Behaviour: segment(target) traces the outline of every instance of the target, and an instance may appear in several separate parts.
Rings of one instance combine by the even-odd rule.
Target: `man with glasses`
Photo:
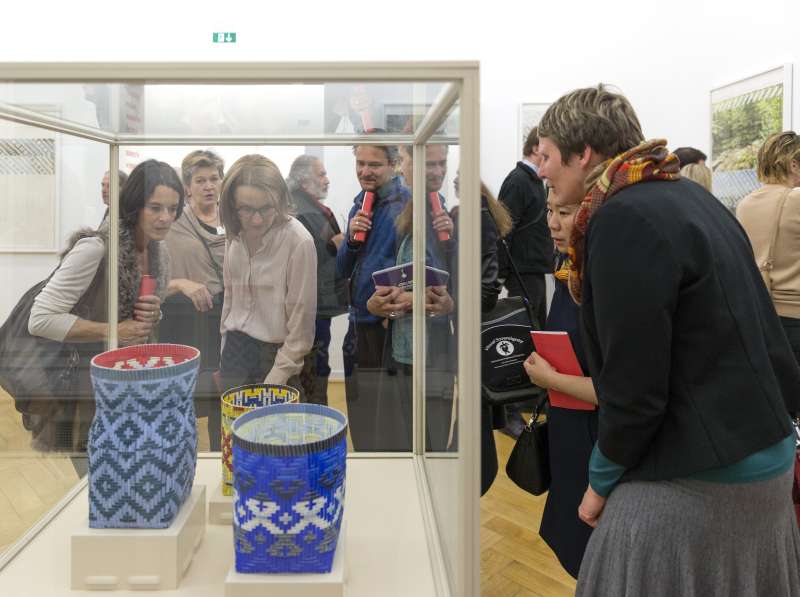
[[[350,329],[348,334],[355,342],[354,365],[352,374],[346,381],[346,396],[352,441],[355,451],[382,451],[381,430],[376,426],[378,398],[386,369],[384,355],[387,339],[383,318],[370,314],[366,303],[375,291],[371,273],[395,265],[396,251],[395,220],[410,199],[410,193],[401,183],[394,170],[398,152],[395,146],[359,145],[354,148],[357,177],[362,190],[355,198],[349,217],[345,238],[337,253],[337,268],[339,275],[350,280]],[[371,210],[364,209],[365,193],[373,193]]]

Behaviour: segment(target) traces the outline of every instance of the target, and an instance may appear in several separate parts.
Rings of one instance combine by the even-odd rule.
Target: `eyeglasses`
[[[143,206],[148,212],[155,216],[160,216],[162,213],[166,212],[169,216],[173,218],[177,216],[178,206],[164,206],[160,204],[156,203],[147,203]]]
[[[267,217],[271,213],[277,209],[275,207],[270,205],[271,206],[267,206],[259,208],[254,208],[250,206],[245,206],[237,207],[236,210],[240,217],[250,219],[254,217],[257,212],[262,219]]]

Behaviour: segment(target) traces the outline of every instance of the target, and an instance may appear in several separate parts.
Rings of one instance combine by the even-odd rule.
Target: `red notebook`
[[[567,332],[531,331],[531,335],[536,351],[560,373],[579,376],[584,376],[582,371]],[[551,405],[561,408],[580,410],[595,410],[596,406],[564,393],[549,388],[548,392]]]

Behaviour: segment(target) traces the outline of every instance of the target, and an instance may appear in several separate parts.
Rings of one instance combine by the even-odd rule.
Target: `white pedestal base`
[[[212,494],[209,499],[208,518],[208,523],[216,525],[232,525],[233,521],[233,496],[225,496],[222,492],[222,483],[221,481]]]
[[[165,529],[93,529],[88,527],[88,519],[71,535],[71,589],[76,590],[117,590],[121,589],[138,590],[154,590],[177,589],[181,579],[188,569],[195,552],[200,545],[205,534],[206,523],[205,510],[205,485],[195,485],[171,526]]]
[[[235,568],[235,564],[231,567],[225,580],[225,597],[263,597],[267,595],[274,595],[282,597],[344,597],[346,576],[345,548],[346,544],[345,538],[346,528],[343,520],[339,536],[331,572],[326,574],[252,574],[238,573]]]

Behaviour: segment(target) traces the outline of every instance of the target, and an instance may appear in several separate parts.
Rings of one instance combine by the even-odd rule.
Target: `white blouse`
[[[302,370],[304,357],[311,349],[315,334],[317,287],[317,257],[312,236],[298,220],[292,219],[266,232],[261,245],[251,258],[242,235],[228,242],[223,267],[225,291],[221,322],[222,338],[229,331],[240,331],[260,341],[282,345],[278,351],[274,366],[265,378],[265,383],[285,384],[291,376],[298,374]]]

